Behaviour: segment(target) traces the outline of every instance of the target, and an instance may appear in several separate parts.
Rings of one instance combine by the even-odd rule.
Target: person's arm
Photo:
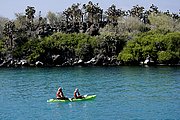
[[[64,96],[63,92],[60,93],[61,97],[65,97]]]
[[[80,95],[79,91],[78,93],[77,91],[78,95],[79,97]]]
[[[61,92],[57,91],[56,96],[56,98],[59,98],[60,97],[60,93]]]
[[[77,98],[76,92],[74,92],[74,98]]]

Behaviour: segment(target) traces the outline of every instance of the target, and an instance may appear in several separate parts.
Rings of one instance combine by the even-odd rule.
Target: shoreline
[[[87,64],[83,63],[79,63],[72,65],[51,65],[35,64],[31,64],[25,63],[27,64],[5,64],[7,65],[0,64],[0,68],[25,68],[23,67],[28,68],[49,68],[58,67],[56,68],[60,67],[58,68],[69,67],[116,67],[125,66],[129,66],[134,67],[132,66],[143,67],[157,67],[161,66],[170,67],[176,67],[180,66],[180,64],[152,64],[154,65],[150,64],[131,64],[127,65],[118,63],[120,64],[112,64],[100,63],[103,65]]]

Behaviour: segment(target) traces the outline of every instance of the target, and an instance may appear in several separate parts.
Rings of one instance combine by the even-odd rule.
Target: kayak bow
[[[55,99],[57,98],[47,100],[47,102],[71,102],[82,101],[91,100],[97,97],[95,96],[97,95],[84,95],[84,98],[80,99],[69,98],[69,100],[65,100]]]

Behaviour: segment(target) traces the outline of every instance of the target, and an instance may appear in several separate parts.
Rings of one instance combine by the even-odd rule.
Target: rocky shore
[[[99,55],[95,57],[88,61],[84,61],[81,59],[76,58],[76,59],[71,58],[71,59],[66,60],[62,60],[59,55],[55,55],[57,56],[53,56],[51,60],[51,63],[39,61],[33,62],[29,62],[29,61],[24,59],[20,60],[15,60],[10,58],[6,60],[0,60],[0,67],[58,67],[75,66],[121,66],[125,65],[120,61],[116,59],[118,58],[112,57],[106,57],[102,55]],[[151,61],[149,62],[141,62],[138,64],[136,64],[134,65],[145,66],[143,65],[148,66],[180,66],[180,62],[179,64],[156,64]]]
[[[116,57],[107,57],[103,55],[97,55],[97,56],[93,58],[88,61],[83,61],[82,59],[74,58],[76,59],[71,58],[66,60],[67,59],[62,59],[60,55],[53,55],[48,61],[44,61],[44,62],[40,60],[35,62],[29,62],[28,60],[24,59],[20,60],[16,60],[11,58],[9,58],[5,60],[1,59],[0,62],[0,67],[18,67],[27,66],[25,67],[32,66],[40,67],[45,66],[43,67],[50,66],[57,66],[61,67],[66,66],[117,66],[122,65],[120,61],[118,61]]]

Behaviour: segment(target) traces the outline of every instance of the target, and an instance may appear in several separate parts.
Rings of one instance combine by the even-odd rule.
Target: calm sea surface
[[[0,68],[0,120],[72,120],[114,120],[143,119],[150,120],[175,119],[180,120],[180,67],[104,67],[64,67],[62,68]],[[47,100],[54,97],[59,86],[63,87],[64,95],[72,98],[74,89],[78,86],[81,94],[95,94],[97,95],[96,99],[89,101],[62,103],[47,103]]]

